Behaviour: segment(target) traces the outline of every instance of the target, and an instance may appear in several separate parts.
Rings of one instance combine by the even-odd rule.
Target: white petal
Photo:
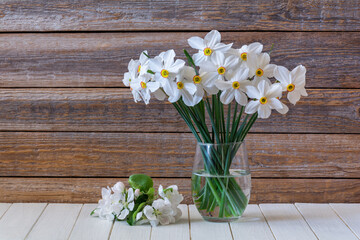
[[[167,70],[170,72],[174,73],[178,73],[181,68],[185,65],[185,62],[182,60],[181,59],[177,59]]]
[[[148,59],[149,61],[149,59],[145,54],[149,55],[147,54],[149,53],[145,50],[140,54],[139,61],[141,65],[145,64]]]
[[[182,99],[187,106],[194,106],[195,104],[193,100],[192,94],[191,96],[187,91],[182,91],[181,94],[182,95]]]
[[[200,64],[200,71],[203,72],[211,73],[212,72],[216,72],[217,75],[217,66],[212,62],[202,62],[204,63]]]
[[[282,95],[282,88],[280,84],[279,83],[275,83],[273,84],[269,87],[269,88],[267,92],[265,92],[265,96],[268,98],[272,98],[281,97]]]
[[[308,96],[308,95],[305,88],[303,87],[301,87],[300,90],[299,90],[302,96]]]
[[[234,98],[234,89],[228,89],[224,91],[223,91],[220,96],[220,101],[224,104],[229,104]]]
[[[229,53],[230,49],[231,49],[232,43],[230,44],[218,43],[216,44],[211,48],[215,51],[219,51],[225,53]]]
[[[188,43],[192,48],[202,50],[206,47],[204,43],[204,40],[202,38],[198,37],[192,37],[188,39]]]
[[[264,81],[266,80],[262,80],[258,83],[258,87],[257,85],[261,98],[262,96],[266,96],[265,95],[268,91],[269,90],[269,86],[268,82]]]
[[[122,220],[126,218],[129,213],[129,210],[125,208],[126,209],[123,209],[118,217],[121,221]]]
[[[225,56],[224,55],[222,52],[214,52],[212,55],[212,61],[216,67],[220,67],[224,65]],[[216,68],[215,71],[217,70]]]
[[[194,62],[196,66],[199,66],[206,61],[206,57],[203,52],[200,52],[195,54],[194,53],[193,58]]]
[[[226,90],[232,88],[232,82],[220,80],[218,78],[215,82],[215,86],[221,90]]]
[[[248,78],[249,70],[248,68],[241,68],[243,67],[239,68],[238,70],[232,79],[234,81],[238,81],[240,82],[247,79]]]
[[[279,81],[283,84],[282,85],[286,87],[289,83],[290,85],[290,73],[288,69],[282,66],[276,66],[274,70],[274,77]]]
[[[210,95],[213,95],[218,93],[219,91],[219,89],[214,85],[210,86],[204,86],[204,90]]]
[[[280,104],[282,104],[282,108],[280,109],[275,109],[281,114],[286,114],[287,113],[289,109],[288,106],[282,103]]]
[[[258,42],[255,42],[248,45],[248,52],[257,53],[255,54],[260,54],[262,52],[263,46],[262,44]]]
[[[134,201],[133,201],[128,204],[128,208],[131,212],[134,208]]]
[[[300,99],[301,95],[300,97],[300,92],[296,90],[293,91],[288,93],[287,97],[290,102],[291,103],[295,105]]]
[[[213,30],[211,31],[205,36],[204,41],[205,39],[205,44],[210,47],[213,47],[215,44],[220,42],[221,41],[221,37],[220,33],[216,30]]]
[[[160,83],[158,82],[149,82],[145,85],[147,85],[147,89],[148,87],[150,91],[153,92],[154,92],[160,88]]]
[[[270,57],[268,53],[262,53],[261,55],[260,53],[258,60],[258,65],[261,66],[259,67],[263,69],[266,65],[268,65],[270,61]]]
[[[305,80],[306,68],[304,66],[300,65],[299,65],[291,71],[292,83],[294,83],[296,85],[305,85]]]
[[[142,217],[143,213],[141,212],[140,212],[136,214],[136,221],[140,220]]]
[[[263,70],[264,72],[264,76],[267,76],[265,77],[270,78],[274,77],[274,70],[276,66],[275,64],[269,64],[265,66]]]
[[[175,56],[176,56],[175,52],[172,48],[171,50],[166,51],[163,57],[164,65],[165,69],[168,69],[172,64],[173,66]]]
[[[152,207],[148,205],[146,206],[145,206],[143,210],[144,214],[147,218],[147,219],[152,220],[156,220],[156,216],[155,216],[153,207]]]
[[[224,66],[228,72],[230,70],[238,64],[239,60],[240,59],[234,56],[230,56],[226,58],[224,64]]]
[[[259,90],[255,87],[250,85],[251,86],[246,86],[246,94],[250,97],[248,98],[259,99],[261,98]]]
[[[184,89],[187,89],[185,90],[191,94],[189,95],[194,95],[197,89],[194,83],[184,83]]]
[[[281,109],[283,106],[281,102],[279,102],[281,101],[275,98],[269,98],[267,103],[268,103],[271,109]]]
[[[236,90],[235,91],[235,98],[238,103],[243,106],[245,106],[248,102],[248,98],[242,91]]]
[[[249,101],[245,108],[245,113],[252,114],[256,112],[258,110],[260,103],[258,100],[251,100],[253,101]]]
[[[133,188],[129,188],[128,192],[127,201],[128,203],[133,201],[134,199],[134,193]]]
[[[152,207],[156,208],[154,209],[159,209],[165,206],[165,201],[162,199],[158,199],[154,201],[152,205]]]
[[[163,66],[162,64],[159,60],[155,59],[150,59],[149,62],[149,67],[151,71],[156,72],[161,72],[162,68],[163,70]]]
[[[179,100],[181,96],[181,91],[180,93],[179,89],[175,88],[177,89],[174,89],[174,91],[172,95],[169,95],[168,101],[172,103],[177,102]]]
[[[260,104],[258,111],[258,114],[259,118],[263,118],[264,119],[268,118],[271,114],[271,110],[269,106],[267,105],[269,104]]]
[[[164,190],[163,191],[163,186],[160,184],[158,188],[158,193],[163,199],[165,197]]]
[[[160,89],[158,89],[158,90],[154,92],[154,95],[157,100],[163,101],[166,97],[165,93]]]

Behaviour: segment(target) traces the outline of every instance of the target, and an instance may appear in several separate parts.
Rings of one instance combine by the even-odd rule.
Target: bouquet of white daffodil
[[[112,187],[102,188],[102,198],[99,202],[98,207],[92,211],[91,216],[97,216],[102,219],[111,220],[126,221],[131,225],[149,223],[153,226],[157,226],[158,224],[165,225],[176,222],[181,217],[182,213],[178,206],[183,201],[183,196],[178,192],[178,188],[175,184],[165,189],[160,185],[158,190],[158,194],[156,197],[152,179],[148,176],[143,174],[130,175],[129,180],[130,188],[126,189],[124,183],[118,182]]]
[[[135,102],[143,100],[147,105],[152,95],[159,100],[168,99],[180,114],[198,141],[202,143],[224,144],[242,142],[253,125],[257,118],[268,118],[273,110],[285,115],[289,109],[281,100],[283,92],[287,92],[287,98],[294,106],[301,96],[307,96],[305,88],[305,67],[301,65],[290,71],[284,67],[270,64],[270,57],[269,53],[262,52],[263,46],[257,42],[245,45],[238,49],[233,48],[231,44],[221,43],[221,35],[215,29],[206,35],[204,39],[197,37],[191,37],[188,41],[189,45],[199,51],[191,57],[188,52],[184,50],[189,66],[185,66],[185,61],[179,59],[175,60],[175,53],[173,49],[163,52],[153,58],[149,56],[147,51],[141,52],[139,60],[131,60],[128,66],[128,71],[124,76],[123,83],[131,89]],[[221,209],[219,217],[241,215],[247,204],[248,200],[235,181],[228,184],[217,178],[207,182],[199,192],[199,205],[203,209],[210,211],[218,205]],[[239,147],[239,143],[227,148],[221,148],[209,152],[202,148],[205,171],[212,175],[224,176],[229,173],[229,169],[234,155]],[[224,207],[224,201],[241,203]],[[275,78],[274,83],[269,80]]]

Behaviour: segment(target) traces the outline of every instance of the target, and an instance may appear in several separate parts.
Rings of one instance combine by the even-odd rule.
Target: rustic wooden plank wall
[[[153,55],[173,47],[181,59],[185,57],[181,53],[189,37],[195,35],[203,36],[211,29],[221,30],[224,42],[235,42],[236,47],[255,41],[263,42],[267,51],[273,42],[276,46],[271,55],[274,63],[292,68],[301,63],[307,67],[307,83],[309,96],[300,102],[285,116],[274,114],[270,120],[257,122],[247,140],[253,180],[252,202],[360,202],[360,4],[359,0],[343,1],[314,0],[310,1],[291,0],[225,1],[112,1],[106,0],[88,1],[3,0],[0,6],[0,202],[96,202],[100,195],[100,187],[113,184],[133,173],[141,172],[154,176],[156,184],[178,184],[186,196],[186,202],[190,204],[190,179],[195,140],[170,104],[156,101],[147,106],[134,103],[130,94],[120,81],[130,58],[136,58],[144,48]]]

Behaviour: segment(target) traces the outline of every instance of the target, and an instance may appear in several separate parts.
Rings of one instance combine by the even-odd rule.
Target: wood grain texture
[[[196,140],[191,133],[112,133],[65,132],[0,132],[0,176],[34,176],[113,177],[126,177],[135,172],[145,173],[153,177],[191,177]],[[360,164],[358,160],[360,153],[358,145],[360,141],[360,135],[356,134],[249,134],[246,141],[251,169],[252,177],[295,177],[360,178]]]
[[[18,1],[4,0],[0,9],[1,14],[0,31],[61,31],[116,30],[191,30],[195,28],[200,30],[218,29],[225,30],[308,30],[359,30],[359,6],[358,1],[335,1],[317,0],[304,2],[299,0],[289,1],[281,0],[271,1],[261,0],[254,3],[245,0],[237,1],[213,1],[174,1],[136,1],[116,2],[108,0],[87,1],[74,1],[50,2],[43,0],[27,1]]]
[[[153,100],[149,106],[142,103],[135,103],[128,89],[91,88],[87,89],[63,89],[59,88],[53,89],[26,89],[0,89],[0,131],[110,131],[133,132],[189,132],[189,129],[171,104],[165,101]],[[252,128],[252,132],[305,133],[360,133],[360,89],[312,89],[308,91],[309,96],[303,99],[290,109],[286,116],[274,112],[270,119],[258,120]]]
[[[340,239],[355,240],[359,240],[338,216],[332,209],[329,204],[322,204],[300,203],[296,203],[295,205],[318,238],[319,239],[336,240]]]
[[[4,177],[0,177],[0,202],[59,202],[82,203],[96,203],[101,197],[101,187],[112,186],[118,181],[127,182],[126,178],[40,178]],[[285,179],[253,178],[252,182],[251,203],[278,203],[301,202],[312,202],[316,203],[333,202],[360,202],[360,179]],[[174,184],[178,185],[181,193],[184,195],[184,203],[192,203],[190,184],[190,178],[155,178],[154,183],[155,189],[160,184],[167,186]]]
[[[121,87],[124,73],[131,58],[137,59],[144,48],[148,50],[151,56],[155,56],[168,49],[174,49],[180,58],[184,58],[183,49],[188,49],[190,53],[196,53],[187,45],[187,39],[194,35],[204,37],[206,33],[199,32],[163,33],[153,33],[90,33],[36,34],[0,34],[0,87]],[[243,45],[256,41],[264,43],[264,51],[269,51],[272,44],[276,44],[271,54],[272,63],[285,66],[290,69],[300,64],[304,65],[307,69],[307,87],[326,88],[360,88],[360,81],[358,81],[360,61],[360,32],[265,32],[222,32],[222,40],[227,43],[234,42],[234,48],[239,48]]]

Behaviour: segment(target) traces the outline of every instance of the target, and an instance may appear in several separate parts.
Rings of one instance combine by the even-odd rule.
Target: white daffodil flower
[[[155,82],[159,82],[163,87],[167,82],[174,80],[179,71],[185,64],[184,60],[177,59],[174,63],[174,59],[176,55],[174,51],[175,50],[169,50],[159,56],[155,57],[154,59],[150,59],[149,62],[149,69],[155,73],[154,78]]]
[[[216,79],[213,74],[205,72],[201,70],[198,76],[195,71],[192,67],[185,66],[184,69],[184,76],[187,80],[192,81],[195,85],[196,86],[196,90],[195,94],[193,97],[194,106],[195,105],[197,104],[203,99],[205,92],[210,95],[217,94],[219,90],[218,89],[214,84]]]
[[[128,65],[128,72],[125,73],[124,76],[123,82],[126,87],[130,86],[130,82],[134,79],[141,75],[146,74],[148,69],[148,65],[149,59],[145,54],[148,54],[146,50],[140,54],[139,60],[135,60],[131,59]]]
[[[249,55],[247,58],[247,64],[249,68],[249,76],[250,78],[254,77],[253,82],[254,86],[257,86],[258,84],[261,80],[266,80],[270,85],[271,83],[269,79],[270,77],[271,79],[274,75],[274,69],[276,65],[272,64],[269,64],[270,60],[270,57],[268,53],[262,53],[259,55]]]
[[[160,83],[151,81],[151,77],[150,74],[145,74],[141,76],[140,76],[131,82],[130,86],[132,90],[135,102],[137,102],[139,98],[137,97],[140,96],[141,98],[146,103],[144,104],[148,104],[150,100],[151,96],[150,94],[156,92],[160,87]]]
[[[182,68],[176,78],[176,82],[172,81],[168,81],[164,84],[163,88],[165,92],[169,97],[168,100],[172,103],[177,102],[182,96],[182,99],[187,106],[194,106],[193,96],[195,93],[197,89],[195,85],[192,81],[187,80],[184,75],[184,72],[187,70]]]
[[[254,100],[249,101],[245,108],[245,112],[249,114],[254,114],[252,113],[258,112],[259,118],[268,118],[271,114],[271,109],[282,109],[283,106],[279,99],[277,99],[281,97],[282,91],[281,84],[277,83],[270,85],[266,80],[261,80],[257,87],[251,86],[247,86],[247,95]]]
[[[303,65],[299,65],[290,72],[289,71],[288,69],[282,66],[277,66],[274,71],[274,77],[280,82],[283,91],[287,91],[288,92],[287,97],[290,102],[295,105],[300,99],[301,96],[308,96],[308,95],[305,88],[305,79],[306,69]]]
[[[220,33],[216,30],[213,30],[207,34],[204,39],[203,39],[199,37],[192,37],[188,39],[188,43],[192,48],[197,49],[200,51],[198,53],[193,55],[194,63],[198,66],[203,63],[214,59],[214,53],[217,52],[221,52],[224,54],[231,48],[232,44],[233,43],[229,44],[220,43],[221,41],[221,37]]]
[[[233,101],[234,98],[240,105],[245,106],[248,102],[248,98],[245,93],[246,93],[246,87],[250,85],[251,85],[251,83],[248,79],[249,69],[247,68],[240,68],[229,81],[217,80],[215,82],[216,87],[223,91],[222,92],[220,96],[220,101],[224,104],[228,104]]]
[[[207,72],[209,75],[209,77],[216,80],[217,79],[223,80],[231,78],[231,74],[232,75],[234,71],[234,67],[238,64],[238,59],[234,56],[225,57],[225,55],[221,52],[215,52],[213,55],[214,57],[211,62],[205,62],[207,63],[201,65],[200,68],[201,72]]]
[[[130,212],[131,211],[134,209],[134,191],[132,188],[129,188],[128,192],[127,190],[127,197],[125,200],[126,194],[120,195],[119,204],[120,211],[117,217],[118,219],[123,220],[125,219]]]
[[[160,196],[166,201],[170,203],[174,210],[175,209],[176,211],[176,207],[184,200],[183,195],[178,192],[178,186],[176,185],[172,185],[168,187],[164,190],[162,185],[159,185],[158,192],[159,196]]]
[[[249,56],[250,58],[252,57],[261,54],[263,47],[263,45],[262,44],[258,42],[255,42],[248,45],[244,45],[239,49],[231,49],[230,48],[229,53],[234,55],[240,58],[241,61],[246,62],[247,62]]]
[[[154,227],[158,225],[159,223],[162,225],[166,225],[172,222],[173,216],[172,217],[173,211],[170,204],[166,204],[165,200],[161,199],[156,199],[152,204],[152,206],[147,205],[146,207],[145,205],[143,212],[146,217],[149,221],[152,226]]]

